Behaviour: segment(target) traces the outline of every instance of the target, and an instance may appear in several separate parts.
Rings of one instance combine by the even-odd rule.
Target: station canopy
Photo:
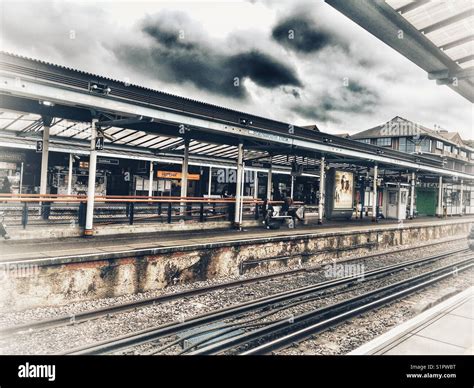
[[[433,1],[425,0],[360,0],[356,1],[336,0],[326,0],[326,2],[361,26],[426,71],[429,79],[435,80],[440,85],[446,85],[470,101],[474,102],[474,4],[472,0],[437,0]]]
[[[105,145],[103,153],[108,153],[121,158],[149,160],[155,157],[161,157],[170,162],[181,162],[184,149],[184,138],[163,136],[158,134],[127,128],[110,126],[103,128]],[[42,140],[44,123],[41,115],[4,110],[0,114],[0,146],[5,146],[31,149],[35,149],[35,140]],[[51,151],[88,154],[91,137],[91,123],[74,121],[60,118],[54,118],[50,126]],[[238,155],[238,148],[234,145],[208,143],[192,139],[189,146],[191,158],[202,161],[201,165],[234,166]],[[292,163],[304,166],[310,171],[317,171],[319,163],[318,159],[295,155],[273,155],[271,161],[274,167],[290,171]],[[267,151],[245,150],[245,160],[260,162],[270,162],[270,156]]]

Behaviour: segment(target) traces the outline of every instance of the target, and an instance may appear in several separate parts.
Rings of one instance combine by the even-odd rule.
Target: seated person
[[[299,210],[293,207],[292,209],[293,201],[293,199],[289,197],[286,198],[285,199],[284,204],[282,207],[282,214],[291,216],[294,223],[295,219],[299,220],[297,221],[301,221],[303,220],[300,216],[298,211]]]

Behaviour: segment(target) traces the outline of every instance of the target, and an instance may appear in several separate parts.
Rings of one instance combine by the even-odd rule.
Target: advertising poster
[[[335,182],[334,205],[334,209],[352,209],[353,205],[353,175],[351,172],[343,171],[335,171]]]

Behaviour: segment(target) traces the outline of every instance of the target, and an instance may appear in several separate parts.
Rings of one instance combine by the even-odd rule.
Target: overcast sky
[[[52,62],[199,100],[298,125],[316,124],[321,130],[333,133],[357,132],[385,122],[397,115],[432,128],[438,126],[451,131],[459,131],[464,139],[472,138],[473,117],[472,104],[447,87],[428,80],[425,72],[322,1],[243,1],[221,2],[185,1],[102,2],[88,1],[24,1],[6,2],[0,0],[0,46],[2,50]]]

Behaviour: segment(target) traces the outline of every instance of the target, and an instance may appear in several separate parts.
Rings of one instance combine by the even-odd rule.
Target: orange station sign
[[[181,180],[182,178],[182,174],[181,172],[167,171],[159,171],[161,170],[157,171],[157,177],[160,178],[164,179]],[[188,172],[188,180],[200,180],[200,175],[198,174],[189,174]]]

